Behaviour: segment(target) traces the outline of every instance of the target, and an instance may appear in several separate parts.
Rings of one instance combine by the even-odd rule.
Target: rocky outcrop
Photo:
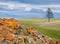
[[[51,38],[47,36],[43,35],[34,28],[30,26],[27,26],[21,25],[19,21],[13,18],[12,19],[4,18],[0,18],[0,44],[60,44],[59,40],[58,42],[55,41]]]

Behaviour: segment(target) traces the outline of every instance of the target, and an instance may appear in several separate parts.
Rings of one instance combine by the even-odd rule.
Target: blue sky
[[[53,13],[55,18],[60,18],[60,0],[0,0],[0,17],[11,18],[45,18],[46,16],[46,14],[47,8],[51,8],[51,9]]]

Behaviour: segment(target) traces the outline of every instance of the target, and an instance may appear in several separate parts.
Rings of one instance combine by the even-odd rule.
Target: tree
[[[50,22],[50,19],[53,18],[54,18],[53,12],[52,12],[50,8],[48,8],[47,13],[47,15],[46,15],[48,19],[48,22]]]

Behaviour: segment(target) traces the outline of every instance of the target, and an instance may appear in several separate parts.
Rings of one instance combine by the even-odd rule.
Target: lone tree
[[[50,22],[51,18],[55,18],[54,17],[53,13],[50,8],[48,8],[47,13],[47,15],[46,15],[48,19],[48,22]]]

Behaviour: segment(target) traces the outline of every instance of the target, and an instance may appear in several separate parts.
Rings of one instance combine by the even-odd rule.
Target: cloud
[[[33,9],[29,7],[27,7],[26,6],[25,11],[31,11]]]
[[[14,2],[16,3],[8,2],[0,2],[0,7],[1,5],[5,6],[5,9],[12,10],[12,11],[15,10],[16,12],[20,11],[24,10],[23,11],[31,11],[33,9],[38,9],[44,11],[44,12],[47,11],[47,8],[52,8],[50,9],[54,12],[60,13],[60,3],[59,5],[53,5],[55,4],[51,5],[34,5],[21,3],[18,3]],[[59,9],[57,9],[58,7]],[[1,9],[0,11],[1,13]],[[3,10],[2,12],[4,12]],[[11,12],[10,10],[9,12]],[[21,9],[22,7],[22,10]]]
[[[60,14],[60,5],[58,4],[56,5],[52,4],[54,5],[49,4],[51,5],[39,5],[27,4],[14,2],[0,2],[0,12],[1,14],[0,18],[1,16],[6,17],[7,15],[7,17],[11,16],[9,17],[18,17],[16,18],[21,17],[33,17],[31,16],[35,17],[44,17],[45,14],[47,10],[47,8],[51,8],[51,9],[54,14],[58,13]],[[58,15],[59,14],[57,14],[57,15]],[[43,15],[44,16],[42,16],[42,15]]]

